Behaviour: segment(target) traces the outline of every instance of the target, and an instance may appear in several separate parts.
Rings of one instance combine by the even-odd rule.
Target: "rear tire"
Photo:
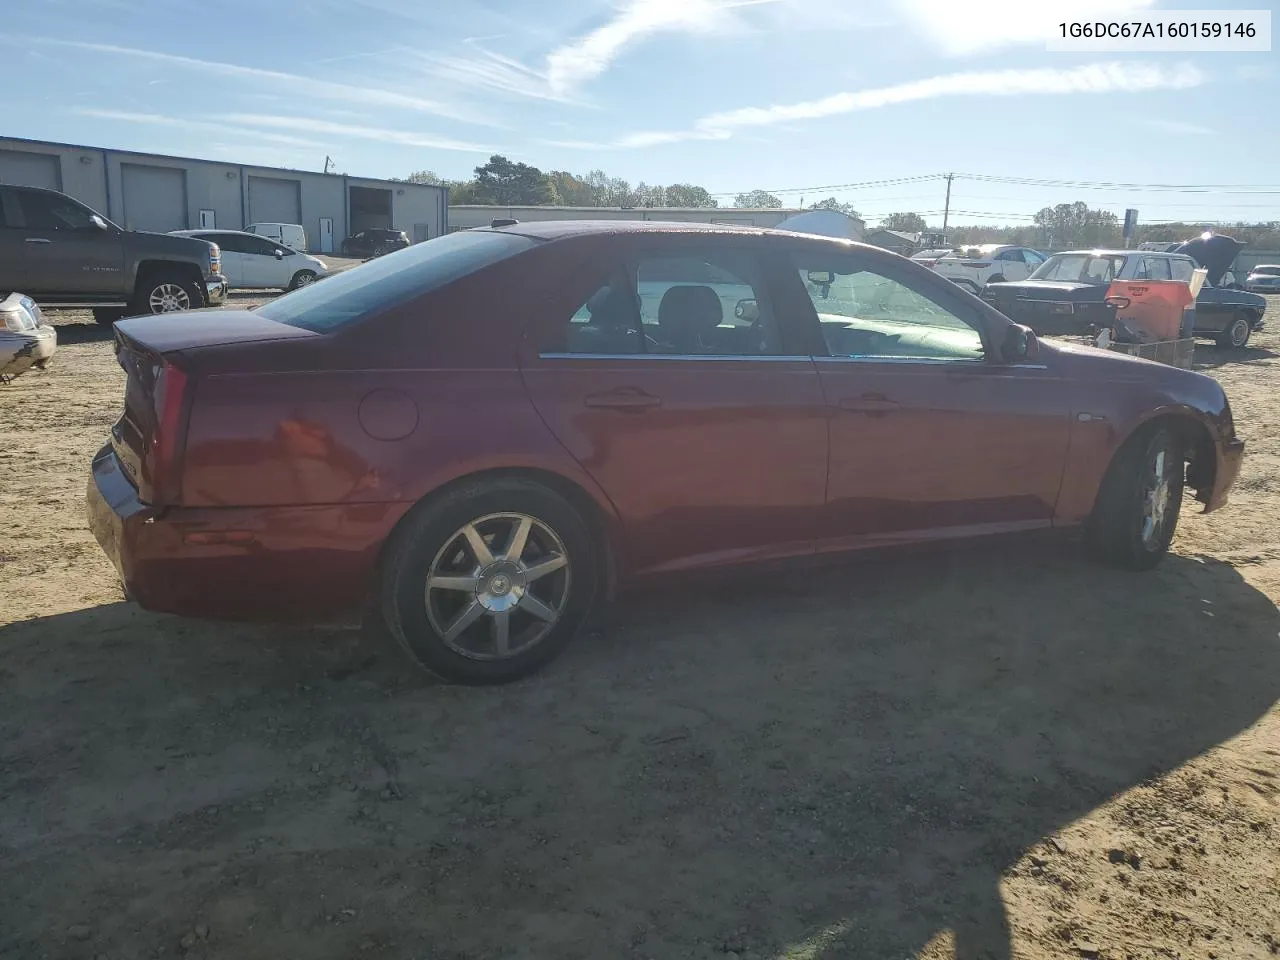
[[[1115,457],[1102,484],[1094,511],[1085,530],[1089,547],[1096,557],[1113,565],[1135,570],[1154,568],[1167,552],[1177,526],[1185,482],[1185,457],[1182,441],[1168,425],[1142,430],[1128,440]]]
[[[999,283],[1006,282],[1003,275],[997,274],[987,279],[984,284]]]
[[[1249,341],[1252,331],[1252,325],[1247,315],[1237,312],[1224,330],[1216,339],[1220,347],[1231,349],[1243,349]]]
[[[150,271],[139,278],[130,310],[137,314],[157,314],[183,311],[204,306],[204,295],[200,285],[178,270],[162,268]]]
[[[597,589],[598,552],[586,522],[565,499],[542,485],[509,477],[465,484],[419,506],[406,518],[388,545],[381,577],[381,611],[388,630],[417,663],[448,682],[476,685],[505,683],[529,676],[557,657],[579,629],[591,609]],[[521,548],[512,547],[518,527],[528,519]]]

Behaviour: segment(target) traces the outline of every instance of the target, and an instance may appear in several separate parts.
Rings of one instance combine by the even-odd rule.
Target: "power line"
[[[929,181],[942,179],[944,175],[940,174],[929,174],[916,176],[838,184],[788,188],[775,188],[767,189],[763,192],[775,194],[791,194],[806,193],[813,191],[860,189],[905,183]],[[708,194],[713,197],[734,196],[739,194],[755,192],[751,190],[742,190]]]

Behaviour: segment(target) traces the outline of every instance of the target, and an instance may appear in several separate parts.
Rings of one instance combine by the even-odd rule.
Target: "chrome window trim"
[[[645,360],[716,361],[808,361],[815,358],[805,355],[727,355],[723,354],[707,355],[662,354],[650,353],[576,353],[555,352],[538,354],[538,359],[547,360],[626,360],[630,361]]]
[[[985,358],[910,357],[865,355],[850,355],[848,356],[814,356],[814,361],[833,362],[850,362],[884,364],[923,364],[927,365],[966,364],[976,363],[983,364],[987,362]]]

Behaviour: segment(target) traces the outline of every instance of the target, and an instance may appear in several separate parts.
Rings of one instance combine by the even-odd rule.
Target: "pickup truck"
[[[46,189],[0,184],[0,289],[20,289],[46,308],[90,308],[99,323],[109,324],[128,314],[162,313],[220,304],[227,291],[227,280],[222,276],[219,247],[206,241],[149,232],[124,230],[79,201],[59,192]]]

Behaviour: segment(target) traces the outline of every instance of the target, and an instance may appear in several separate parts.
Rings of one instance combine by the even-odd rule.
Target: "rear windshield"
[[[1255,275],[1274,276],[1280,276],[1280,266],[1266,265],[1261,265],[1254,268],[1253,272]]]
[[[1124,256],[1120,255],[1073,254],[1055,254],[1032,273],[1030,279],[1043,280],[1077,282],[1093,284],[1109,284],[1120,272],[1124,263]]]
[[[528,249],[535,243],[529,238],[513,234],[487,231],[461,231],[417,244],[300,288],[259,308],[258,312],[269,319],[318,332],[328,332],[344,326],[372,312],[394,306]]]

